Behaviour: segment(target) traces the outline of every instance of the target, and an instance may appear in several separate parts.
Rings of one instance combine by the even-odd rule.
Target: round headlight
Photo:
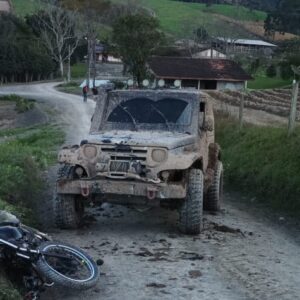
[[[85,157],[89,159],[92,159],[96,157],[97,155],[97,148],[94,146],[85,146],[83,152]]]
[[[158,149],[156,149],[152,151],[152,159],[156,162],[164,162],[162,161],[166,160],[167,155],[166,151]]]

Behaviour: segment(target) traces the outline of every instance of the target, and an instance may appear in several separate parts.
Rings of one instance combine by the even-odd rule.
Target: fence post
[[[295,128],[296,122],[297,104],[298,93],[299,85],[299,81],[298,83],[295,79],[293,82],[292,96],[290,113],[288,125],[288,136],[290,136],[291,135]]]
[[[239,114],[239,128],[242,129],[243,125],[243,121],[244,105],[244,100],[245,94],[244,96],[244,92],[243,90],[240,101]]]

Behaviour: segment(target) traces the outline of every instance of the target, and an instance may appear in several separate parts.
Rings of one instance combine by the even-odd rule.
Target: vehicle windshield
[[[105,129],[125,129],[135,130],[142,129],[169,130],[183,130],[191,124],[192,108],[191,103],[183,100],[171,98],[167,98],[156,101],[146,98],[136,98],[118,103],[110,103],[106,119]]]

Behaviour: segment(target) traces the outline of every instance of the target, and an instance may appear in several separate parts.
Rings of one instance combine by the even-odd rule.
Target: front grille
[[[130,162],[126,161],[119,161],[115,160],[110,162],[110,172],[123,173],[127,173],[129,169],[130,165]]]
[[[132,149],[131,147],[125,148],[121,149],[123,148],[111,147],[112,148],[106,147],[102,147],[101,150],[103,152],[112,153],[114,152],[121,153],[136,154],[145,155],[147,154],[147,150],[145,149]]]
[[[106,153],[110,156],[109,171],[109,176],[116,178],[125,178],[128,173],[137,172],[137,174],[141,176],[145,176],[145,172],[148,150],[144,148],[133,148],[127,145],[119,145],[115,146],[107,146],[101,147],[101,151]]]

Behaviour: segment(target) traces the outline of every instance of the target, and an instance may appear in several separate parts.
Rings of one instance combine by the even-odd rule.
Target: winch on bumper
[[[119,195],[134,196],[145,197],[149,199],[182,199],[186,197],[186,188],[185,184],[181,183],[149,183],[134,181],[121,181],[102,179],[96,180],[63,180],[57,182],[57,193],[62,194],[80,194],[85,197],[92,195],[99,195],[104,194]]]

